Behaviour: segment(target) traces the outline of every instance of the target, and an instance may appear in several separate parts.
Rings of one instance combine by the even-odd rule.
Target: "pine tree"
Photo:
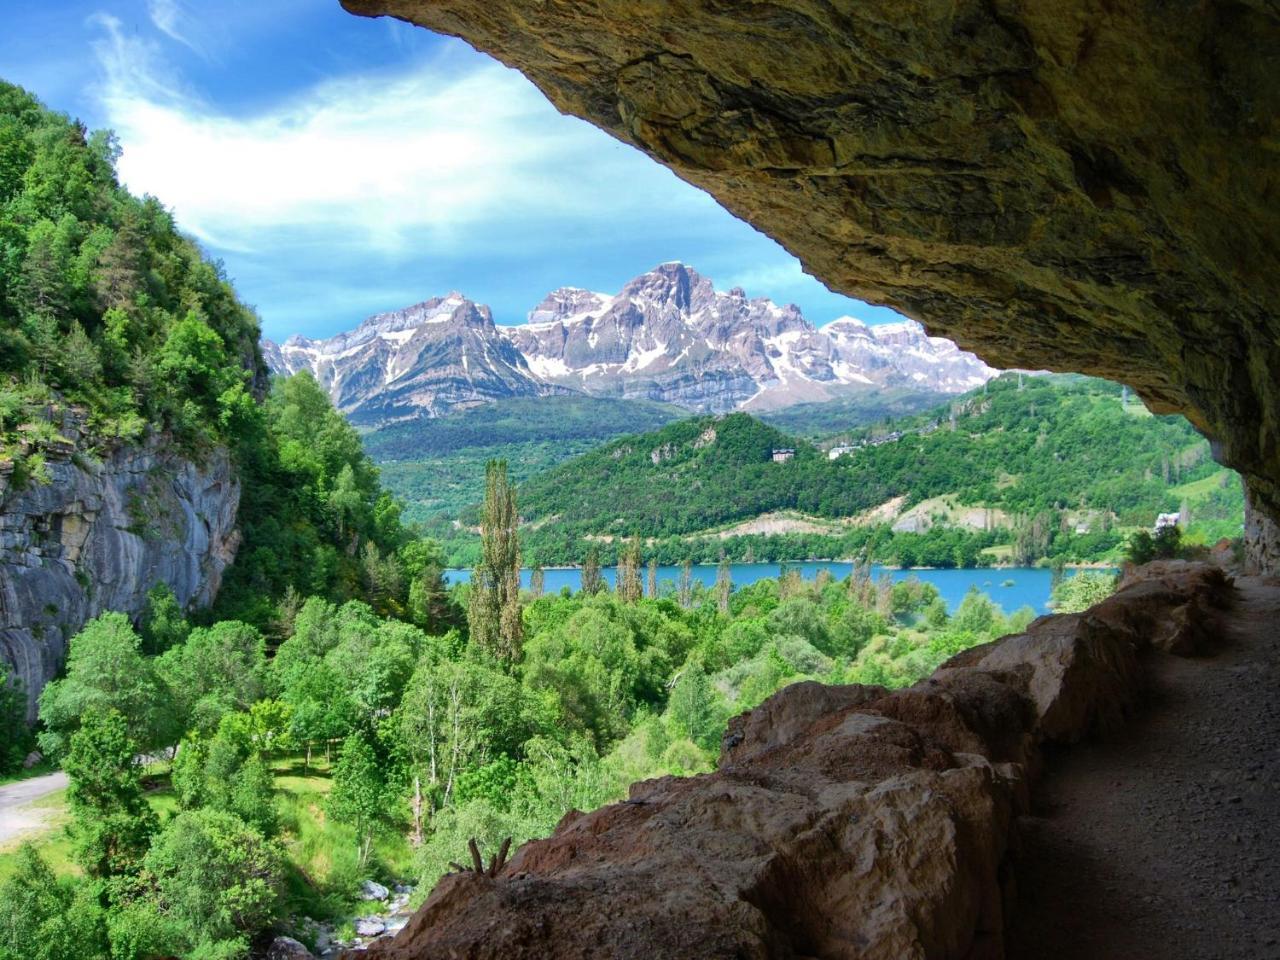
[[[522,608],[519,595],[520,577],[520,552],[515,491],[509,480],[506,460],[489,461],[486,470],[486,494],[481,525],[481,561],[473,573],[468,618],[472,642],[509,664],[520,658],[523,642]]]
[[[656,599],[658,595],[658,563],[656,558],[651,558],[648,566],[647,589],[647,596],[651,599]]]
[[[93,277],[94,294],[103,310],[114,308],[129,309],[142,284],[143,265],[146,248],[146,236],[140,224],[138,215],[130,210],[125,215],[111,242],[98,257]]]

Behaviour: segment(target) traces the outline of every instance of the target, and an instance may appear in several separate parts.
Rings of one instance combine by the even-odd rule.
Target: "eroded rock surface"
[[[1280,520],[1280,178],[1280,10],[1269,0],[1194,4],[1110,3],[1103,0],[867,0],[732,2],[721,0],[341,0],[353,13],[391,15],[464,39],[528,75],[562,111],[585,118],[661,161],[791,250],[813,274],[840,292],[896,307],[996,365],[1082,371],[1129,383],[1157,411],[1183,413],[1215,442],[1216,456],[1244,474],[1263,513]]]
[[[14,665],[28,697],[29,720],[35,719],[36,697],[64,660],[68,641],[87,621],[110,609],[137,615],[145,608],[147,592],[158,583],[167,583],[184,608],[211,603],[240,540],[235,525],[241,490],[225,451],[216,451],[199,465],[176,454],[170,445],[158,440],[139,446],[121,446],[98,459],[71,443],[59,444],[47,452],[50,482],[15,489],[10,474],[0,473],[0,658]],[[62,436],[78,437],[78,425],[70,418],[61,427]]]
[[[1143,686],[1140,654],[1153,638],[1209,634],[1232,589],[1222,571],[1204,564],[1157,564],[1110,600],[1086,614],[1040,618],[1027,632],[966,652],[908,690],[796,683],[730,723],[717,772],[688,779],[667,778],[635,784],[628,800],[587,814],[569,813],[550,838],[525,845],[495,878],[466,871],[445,876],[404,932],[369,947],[370,960],[426,960],[430,958],[786,958],[997,958],[1003,956],[1006,902],[1011,892],[1008,854],[1046,743],[1068,743],[1119,724]]]

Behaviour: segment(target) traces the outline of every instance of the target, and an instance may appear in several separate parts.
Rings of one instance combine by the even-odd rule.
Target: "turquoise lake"
[[[1049,612],[1051,573],[1050,569],[1025,567],[907,570],[877,566],[872,567],[874,578],[886,572],[896,581],[913,576],[934,584],[951,611],[955,609],[972,585],[986,593],[1008,613],[1028,605],[1039,614]],[[731,564],[732,579],[735,586],[744,586],[760,579],[778,577],[780,565],[764,563],[748,564]],[[545,591],[551,593],[558,592],[566,586],[575,591],[581,587],[580,569],[545,569],[544,574]],[[819,570],[827,569],[837,578],[847,577],[852,566],[849,562],[816,561],[786,564],[799,569],[805,578],[813,579]],[[658,568],[659,592],[673,588],[680,575],[679,566],[662,566]],[[717,567],[711,563],[692,567],[693,577],[709,587],[715,583]],[[453,569],[445,573],[449,582],[466,582],[471,571]],[[614,584],[615,568],[606,568],[603,572],[610,585]],[[522,570],[522,585],[529,586],[530,570]]]

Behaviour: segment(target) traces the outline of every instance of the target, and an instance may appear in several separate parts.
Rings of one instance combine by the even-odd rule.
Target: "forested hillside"
[[[837,433],[863,426],[894,420],[933,409],[949,399],[943,394],[904,388],[867,389],[868,390],[825,402],[799,404],[772,411],[762,411],[755,415],[761,420],[794,437],[818,441]]]
[[[243,488],[239,521],[244,541],[220,596],[217,611],[264,626],[275,616],[274,603],[287,591],[348,599],[374,586],[377,602],[389,610],[403,610],[411,583],[426,561],[401,528],[398,506],[382,492],[377,471],[362,448],[359,436],[308,377],[278,383],[270,395],[258,348],[258,319],[240,300],[220,268],[176,230],[171,214],[155,198],[136,199],[118,184],[114,169],[118,149],[111,133],[87,133],[81,124],[46,109],[23,89],[0,82],[0,465],[15,486],[46,481],[45,452],[50,445],[70,445],[59,433],[68,409],[84,422],[81,454],[153,436],[199,460],[215,443],[230,448]]]
[[[239,302],[218,265],[205,260],[196,246],[177,232],[171,216],[155,198],[138,199],[120,187],[113,171],[119,147],[108,132],[88,134],[81,124],[47,110],[22,89],[0,82],[0,458],[12,461],[19,478],[42,476],[43,448],[56,440],[54,406],[82,405],[92,435],[104,444],[138,439],[149,429],[165,430],[192,449],[236,435],[252,415],[251,389],[266,382],[257,351],[258,327],[254,313]]]
[[[1018,548],[1020,560],[1052,555],[1050,540],[1058,539],[1071,560],[1098,559],[1121,544],[1120,528],[1149,527],[1158,513],[1194,503],[1205,537],[1237,536],[1241,505],[1238,484],[1210,459],[1207,444],[1181,417],[1153,417],[1134,399],[1123,400],[1122,387],[1082,377],[1034,377],[1006,374],[982,389],[927,412],[873,427],[859,426],[827,438],[824,448],[839,442],[854,448],[832,461],[823,448],[793,438],[745,414],[690,419],[648,434],[622,438],[527,481],[520,490],[520,512],[530,526],[530,544],[544,563],[568,559],[568,546],[584,536],[686,537],[782,510],[831,521],[863,517],[862,526],[808,540],[795,536],[791,544],[756,537],[755,558],[797,559],[790,549],[862,549],[869,539],[883,541],[883,559],[929,560],[895,550],[922,536],[942,542],[949,517],[929,518],[898,530],[896,548],[887,548],[892,532],[881,528],[914,506],[945,497],[941,512],[974,506],[990,511],[990,519],[965,533],[967,554],[1002,543]],[[750,545],[744,537],[704,545],[709,552],[726,549],[737,559]],[[772,462],[774,449],[795,449],[789,462]],[[679,561],[679,550],[666,544],[662,559]],[[959,540],[942,545],[948,555],[961,545]],[[867,512],[891,504],[891,512],[873,515]]]
[[[483,488],[485,462],[496,457],[508,460],[513,478],[518,482],[590,450],[615,437],[655,428],[688,415],[686,411],[661,403],[581,396],[555,396],[506,399],[436,417],[406,422],[364,434],[365,448],[381,468],[386,486],[406,504],[405,519],[419,522],[442,512],[453,516],[475,501],[477,491]]]

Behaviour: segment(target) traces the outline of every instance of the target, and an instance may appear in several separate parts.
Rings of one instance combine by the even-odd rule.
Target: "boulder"
[[[36,766],[42,762],[44,758],[42,753],[38,750],[32,750],[24,759],[23,764],[23,768],[28,770]]]
[[[367,879],[362,882],[361,886],[360,899],[367,901],[382,901],[387,899],[389,895],[388,889],[383,885],[372,880]]]
[[[288,936],[277,936],[268,947],[266,954],[267,960],[314,960],[314,956],[304,944]]]
[[[386,923],[381,919],[374,917],[366,917],[355,920],[354,928],[357,935],[363,937],[378,937],[386,931]]]

